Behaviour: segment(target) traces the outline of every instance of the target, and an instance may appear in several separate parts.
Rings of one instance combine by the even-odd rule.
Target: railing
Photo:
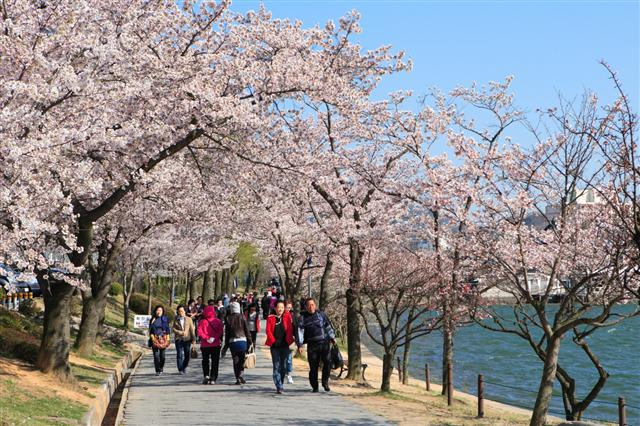
[[[481,418],[484,417],[484,401],[486,393],[485,385],[495,386],[533,395],[537,395],[538,392],[533,390],[491,381],[485,380],[483,375],[478,375],[477,390],[476,394],[478,401],[477,417]],[[629,426],[626,415],[626,407],[640,411],[640,407],[626,403],[624,397],[620,396],[617,402],[607,401],[595,399],[590,403],[595,404],[613,405],[618,407],[618,426]],[[450,367],[447,372],[448,382],[446,393],[448,397],[448,405],[452,405],[453,383],[453,377],[452,370]],[[533,410],[533,407],[527,406],[511,401],[502,400],[499,396],[494,396],[490,396],[492,400],[527,410]],[[587,420],[611,424],[615,422],[609,419],[605,419],[582,416],[582,420]],[[430,390],[430,381],[429,366],[425,362],[425,368],[426,390]],[[548,409],[548,413],[565,418],[566,413],[564,412]],[[562,395],[554,391],[553,396],[560,396]]]
[[[22,302],[26,300],[33,299],[33,292],[21,292],[19,293],[14,293],[10,295],[0,296],[0,305],[10,310],[18,310],[19,306]]]

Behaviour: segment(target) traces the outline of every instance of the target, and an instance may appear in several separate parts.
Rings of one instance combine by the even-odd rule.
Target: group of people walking
[[[156,375],[162,375],[165,362],[165,351],[170,343],[170,334],[174,333],[178,373],[186,375],[190,359],[197,356],[195,345],[199,342],[202,358],[203,384],[215,384],[218,379],[219,361],[230,350],[236,384],[246,384],[244,374],[246,354],[254,352],[260,327],[260,306],[256,298],[243,306],[236,298],[231,298],[226,307],[212,301],[195,316],[189,306],[179,305],[171,328],[163,306],[156,306],[149,327],[149,345],[153,350]],[[302,303],[302,315],[295,317],[292,303],[278,298],[273,304],[269,294],[270,312],[266,317],[265,344],[270,348],[273,370],[273,380],[278,394],[283,394],[285,382],[293,384],[293,344],[300,353],[306,343],[309,366],[309,382],[314,393],[319,391],[318,370],[322,363],[321,383],[324,390],[330,392],[329,377],[331,366],[331,345],[335,344],[335,331],[327,315],[318,310],[314,298],[309,298]]]

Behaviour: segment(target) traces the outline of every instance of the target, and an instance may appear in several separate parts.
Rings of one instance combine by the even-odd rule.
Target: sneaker
[[[237,379],[235,383],[236,385],[240,385],[241,383],[239,379]]]
[[[161,373],[160,372],[156,372],[155,374],[156,376],[160,376]]]
[[[210,385],[214,385],[217,383],[213,380],[209,380],[208,383]]]
[[[246,381],[242,375],[241,377],[240,375],[239,380],[241,383],[242,384],[246,384]]]
[[[183,371],[183,374],[187,375],[186,374],[188,373],[188,369],[186,366]]]
[[[313,387],[312,392],[315,393],[319,392],[318,388],[314,388]]]
[[[206,384],[205,385],[209,383],[209,377],[204,377],[203,382],[202,380],[202,384]]]
[[[331,391],[330,390],[330,388],[329,384],[324,384],[322,385],[324,390],[327,392]]]
[[[287,383],[290,384],[294,384],[293,378],[292,378],[291,374],[288,374],[286,378],[287,378]]]
[[[282,394],[283,392],[283,390],[281,389],[277,389],[276,393],[278,394]]]

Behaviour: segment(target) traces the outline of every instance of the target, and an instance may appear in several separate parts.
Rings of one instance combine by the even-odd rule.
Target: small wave
[[[612,328],[614,329],[607,330],[607,333],[611,333],[617,330],[616,328]]]

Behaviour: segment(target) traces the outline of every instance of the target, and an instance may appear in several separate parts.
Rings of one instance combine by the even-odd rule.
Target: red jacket
[[[204,308],[202,319],[198,322],[198,336],[201,338],[200,343],[201,347],[214,347],[221,346],[221,342],[223,334],[223,324],[221,320],[217,319],[214,307],[208,306]],[[211,337],[215,338],[212,344],[206,341]]]
[[[285,331],[285,339],[288,345],[291,345],[295,341],[293,333],[293,329],[292,316],[288,313],[284,313],[282,317],[283,322]],[[272,314],[267,318],[266,327],[266,340],[265,344],[268,346],[272,346],[275,341],[274,333],[277,316]]]

